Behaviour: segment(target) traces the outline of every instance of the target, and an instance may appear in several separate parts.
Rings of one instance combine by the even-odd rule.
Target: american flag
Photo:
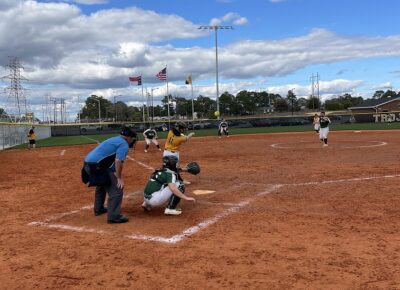
[[[129,77],[129,81],[133,82],[137,82],[139,84],[137,85],[142,85],[142,80],[141,76],[136,76],[132,77]]]
[[[166,67],[163,69],[156,75],[157,79],[162,80],[166,80],[167,78],[167,69]]]

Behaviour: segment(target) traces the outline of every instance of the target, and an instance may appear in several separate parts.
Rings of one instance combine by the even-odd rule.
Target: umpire
[[[108,213],[107,223],[116,223],[124,223],[129,220],[127,216],[121,214],[121,207],[123,195],[124,182],[122,173],[124,164],[129,148],[133,148],[137,138],[136,133],[127,127],[123,127],[120,132],[120,136],[110,138],[101,143],[86,156],[82,170],[82,181],[89,186],[96,186],[94,206],[94,215],[96,216]],[[108,193],[108,208],[104,207],[106,193]]]

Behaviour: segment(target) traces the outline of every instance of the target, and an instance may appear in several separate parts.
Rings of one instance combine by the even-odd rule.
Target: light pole
[[[216,96],[217,110],[219,113],[219,90],[218,63],[218,30],[224,29],[228,30],[232,30],[234,29],[233,26],[223,26],[215,25],[213,26],[201,26],[197,29],[207,30],[205,29],[211,29],[215,31],[215,45],[216,65]],[[218,119],[220,119],[220,116],[218,116]]]
[[[294,107],[293,109],[294,100],[294,96],[295,98],[294,92],[295,88],[293,88],[290,90],[291,94],[291,112],[293,117]]]
[[[154,126],[154,120],[153,122],[154,118],[154,98],[153,91],[159,89],[157,88],[151,88],[151,98],[152,114],[152,123]]]
[[[99,124],[101,121],[101,115],[100,104],[100,100],[96,99],[93,99],[98,102],[98,106],[99,120]]]
[[[113,97],[114,99],[114,107],[115,113],[114,111],[115,115],[115,122],[117,122],[117,112],[116,99],[117,97],[121,97],[123,95],[118,95]]]

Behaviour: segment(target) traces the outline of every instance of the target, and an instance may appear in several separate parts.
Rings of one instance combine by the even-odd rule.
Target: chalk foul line
[[[230,207],[225,209],[221,212],[195,225],[184,230],[180,233],[169,237],[155,236],[139,234],[135,234],[135,233],[123,236],[129,239],[140,240],[163,243],[166,244],[176,244],[206,228],[216,223],[220,220],[247,207],[258,198],[275,192],[280,188],[288,186],[297,186],[318,185],[332,183],[340,183],[362,181],[372,180],[377,179],[396,178],[400,177],[400,173],[396,175],[391,175],[355,178],[334,180],[315,182],[309,182],[289,184],[272,184],[264,191],[258,193],[252,197],[238,203],[234,204]],[[63,224],[49,223],[51,222],[79,212],[85,210],[93,208],[93,206],[84,206],[79,209],[68,212],[55,215],[43,221],[35,221],[27,224],[33,226],[41,226],[69,231],[82,232],[101,234],[112,234],[110,232],[103,230],[67,225]],[[128,198],[140,192],[135,192],[127,195]]]
[[[127,156],[127,158],[137,163],[143,167],[149,170],[153,171],[156,169],[152,167],[133,158],[129,156]]]

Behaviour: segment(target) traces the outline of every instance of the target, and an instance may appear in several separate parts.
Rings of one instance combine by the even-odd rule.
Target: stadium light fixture
[[[218,68],[218,30],[224,29],[227,30],[232,30],[234,29],[233,26],[226,26],[214,25],[212,26],[202,26],[198,27],[198,29],[205,30],[209,29],[215,31],[215,52],[216,58],[215,56],[216,62],[216,96],[217,110],[219,113],[219,78],[218,73],[219,75]],[[220,116],[218,116],[218,119],[220,119]]]

